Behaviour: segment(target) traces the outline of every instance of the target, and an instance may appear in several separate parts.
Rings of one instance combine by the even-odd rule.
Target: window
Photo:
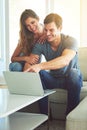
[[[0,0],[0,84],[3,84],[4,82],[3,75],[3,71],[7,69],[8,67],[7,68],[9,57],[9,52],[8,54],[9,50],[9,44],[8,46],[9,40],[8,41],[9,37],[9,32],[8,34],[9,30],[9,27],[8,24],[9,26],[8,21],[8,0]]]
[[[4,1],[5,0],[1,1],[0,2],[0,18],[1,16],[0,21],[0,78],[2,74],[2,72],[5,68],[5,39],[4,41],[5,37],[5,18],[4,11],[5,13],[4,4],[5,6]]]

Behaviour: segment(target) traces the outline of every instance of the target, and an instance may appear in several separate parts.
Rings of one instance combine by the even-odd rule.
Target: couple
[[[10,65],[10,70],[13,71],[18,71],[35,72],[39,72],[42,83],[44,89],[48,89],[59,88],[66,89],[68,93],[68,99],[67,106],[66,115],[71,111],[78,105],[80,98],[80,92],[82,85],[82,77],[78,64],[78,53],[77,42],[74,38],[67,35],[65,35],[61,33],[62,27],[62,17],[55,13],[51,13],[46,16],[44,20],[44,26],[42,26],[39,22],[39,18],[36,14],[36,13],[31,10],[25,10],[21,16],[20,21],[21,28],[20,33],[20,38],[19,43],[11,59],[13,61]],[[42,112],[43,113],[47,114],[47,100],[46,97],[40,105]],[[39,61],[42,54],[46,57],[46,62],[41,62]],[[50,70],[48,71],[45,70]]]

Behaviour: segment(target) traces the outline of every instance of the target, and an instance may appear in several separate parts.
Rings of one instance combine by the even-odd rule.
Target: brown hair
[[[50,13],[50,14],[46,16],[44,20],[44,24],[49,24],[47,23],[55,22],[55,23],[58,29],[61,25],[62,27],[62,20],[61,16],[57,15],[59,14],[54,13]]]
[[[25,20],[30,17],[34,18],[38,20],[39,20],[39,18],[37,14],[32,10],[31,9],[27,9],[21,14],[20,21],[20,45],[22,46],[24,54],[25,53],[26,54],[30,54],[33,46],[34,38],[34,34],[30,31],[28,30],[25,24]]]

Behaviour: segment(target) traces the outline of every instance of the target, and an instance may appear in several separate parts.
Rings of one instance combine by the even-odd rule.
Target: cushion
[[[87,95],[79,104],[74,110],[69,113],[66,119],[66,130],[73,130],[71,129],[76,130],[87,130]]]
[[[87,54],[86,56],[87,51],[87,47],[83,47],[79,48],[79,63],[81,71],[83,76],[83,80],[86,81],[87,81],[87,73],[86,68],[87,70],[87,64],[86,59],[87,61]]]
[[[49,96],[49,101],[55,103],[62,103],[60,104],[64,103],[67,103],[67,90],[61,89],[54,89],[56,92],[53,94]],[[83,86],[81,90],[80,99],[81,101],[86,95],[87,97],[87,82],[83,82]]]

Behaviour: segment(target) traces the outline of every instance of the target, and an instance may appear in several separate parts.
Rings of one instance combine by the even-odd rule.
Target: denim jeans
[[[43,70],[39,72],[43,88],[46,89],[50,89],[59,88],[66,89],[68,93],[67,98],[67,106],[66,115],[77,106],[80,100],[80,93],[82,85],[82,76],[80,72],[80,70],[74,68],[73,67],[65,78],[64,77],[62,78],[56,78],[52,76],[49,72]],[[47,114],[48,112],[48,99],[46,96],[45,98],[40,100],[39,102],[41,113]]]
[[[9,70],[12,71],[19,71],[19,72],[23,71],[24,63],[25,62],[13,62],[9,64]]]
[[[23,71],[24,66],[25,62],[23,61],[19,61],[21,62],[11,62],[9,65],[9,70],[12,71],[19,71],[19,72]],[[22,51],[19,55],[20,57],[25,55],[24,54]]]

